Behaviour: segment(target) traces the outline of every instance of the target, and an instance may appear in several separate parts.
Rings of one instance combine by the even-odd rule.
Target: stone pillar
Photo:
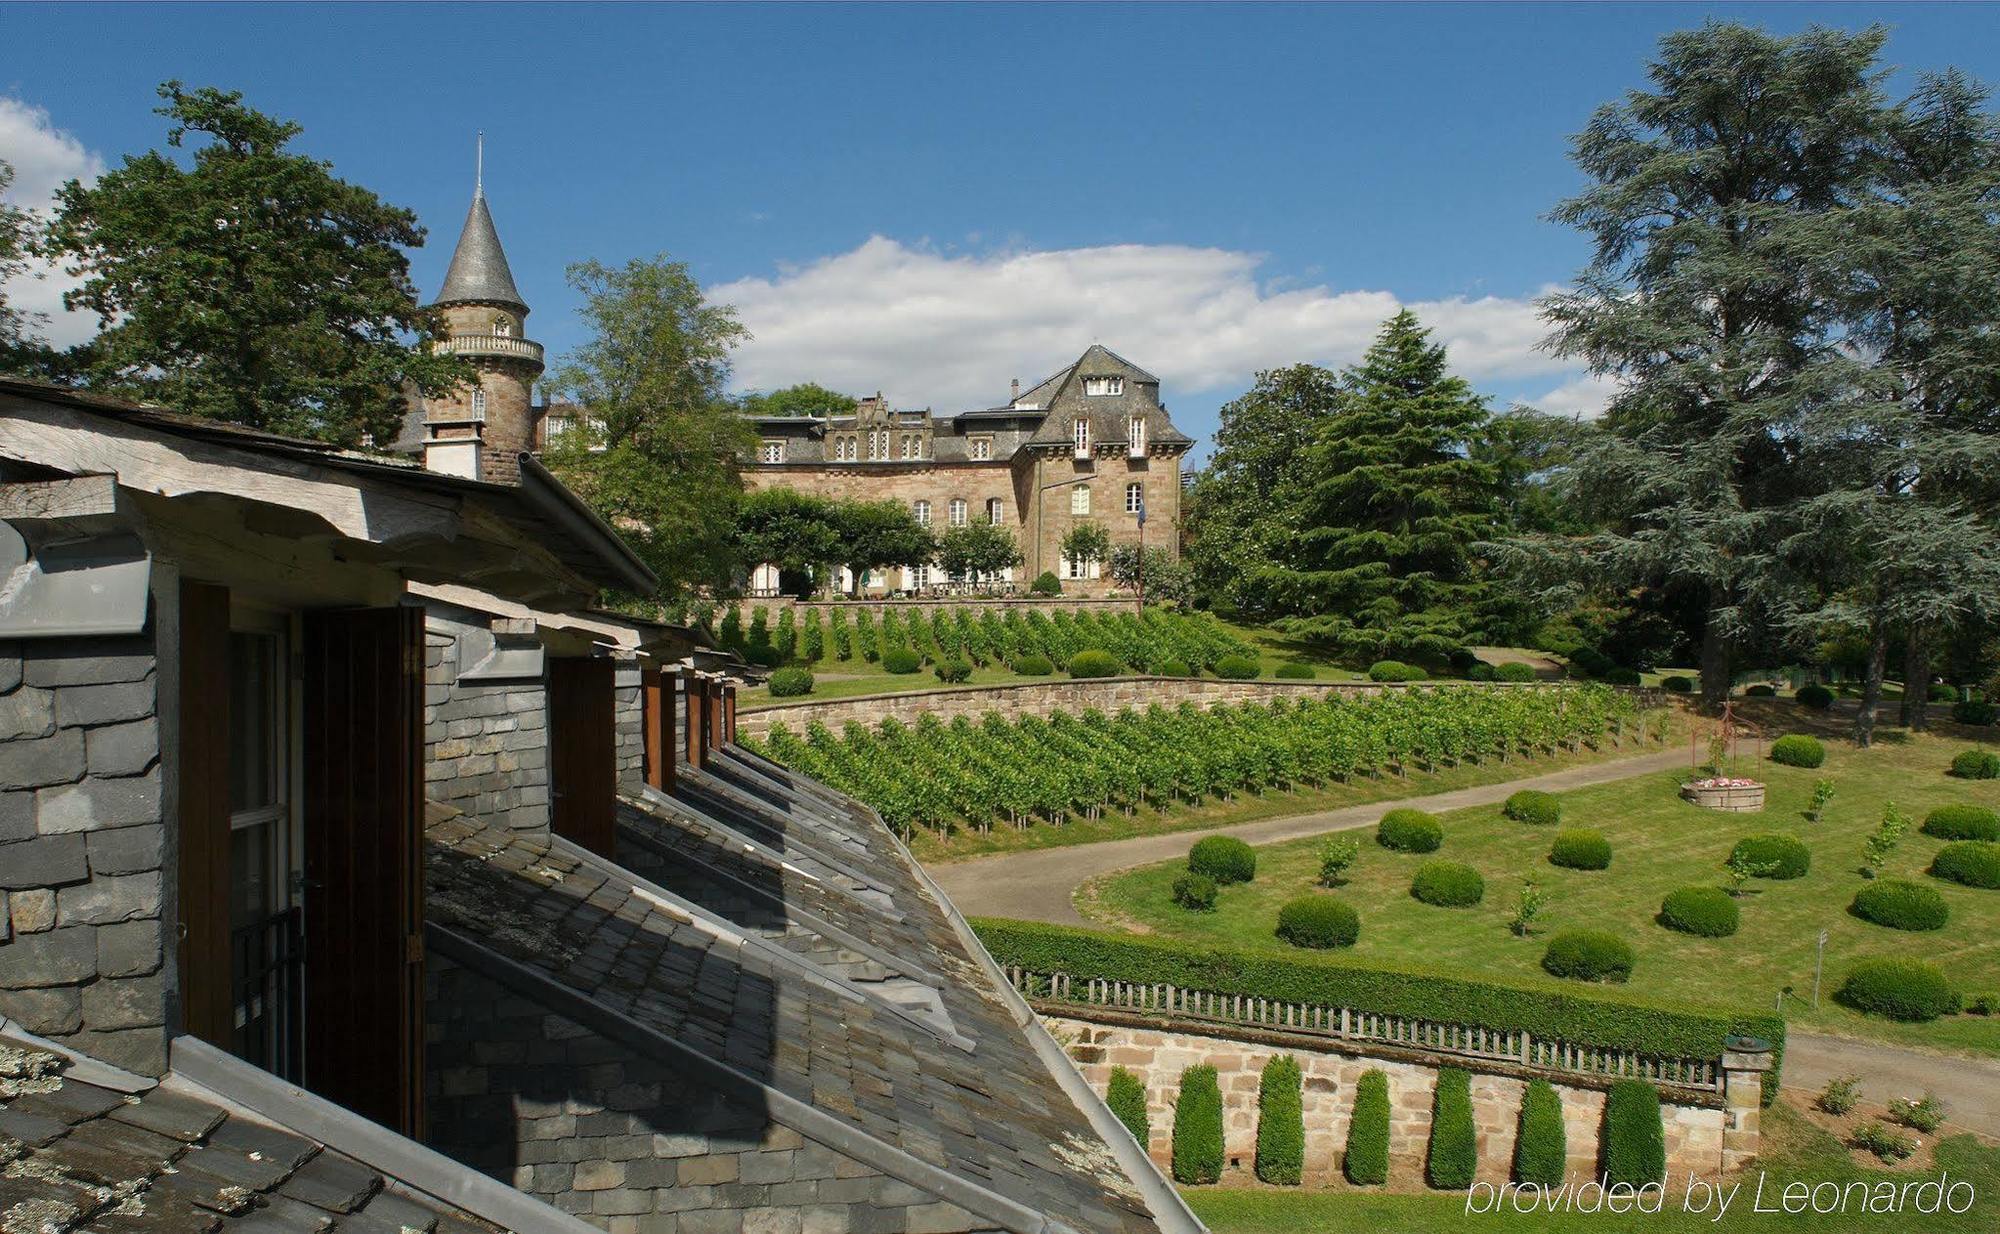
[[[1771,1043],[1760,1039],[1731,1037],[1721,1058],[1724,1075],[1724,1121],[1721,1168],[1725,1172],[1734,1171],[1755,1160],[1760,1151],[1763,1074],[1772,1068],[1774,1060]]]

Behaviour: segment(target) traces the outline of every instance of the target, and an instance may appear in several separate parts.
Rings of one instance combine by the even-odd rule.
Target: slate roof
[[[1144,419],[1150,446],[1191,443],[1191,439],[1174,427],[1159,400],[1159,379],[1101,345],[1093,344],[1073,366],[1030,391],[1047,408],[1042,421],[1031,440],[1031,445],[1073,447],[1074,420],[1083,416],[1091,421],[1091,442],[1096,446],[1125,444],[1133,417]],[[1124,377],[1122,392],[1116,395],[1085,395],[1084,379],[1093,377]]]
[[[498,1228],[439,1201],[405,1190],[370,1167],[307,1139],[209,1101],[170,1078],[132,1095],[71,1076],[68,1057],[0,1035],[0,1228],[11,1234],[206,1234],[311,1234],[332,1229],[347,1234],[497,1234]]]
[[[499,304],[515,308],[525,315],[529,308],[516,287],[483,192],[475,193],[436,303],[440,305],[466,302]]]
[[[924,1170],[941,1170],[1041,1219],[1036,1228],[1110,1234],[1179,1228],[1158,1223],[1137,1186],[1031,1042],[898,841],[871,812],[732,748],[701,771],[681,768],[672,799],[650,790],[621,804],[615,866],[560,839],[498,830],[434,806],[428,830],[427,903],[430,921],[703,1056],[751,1077],[771,1093],[803,1102],[912,1170],[903,1181],[923,1187]],[[962,1228],[1023,1228],[990,1212]]]

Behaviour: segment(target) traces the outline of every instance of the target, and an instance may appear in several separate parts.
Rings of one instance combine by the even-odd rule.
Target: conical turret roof
[[[476,191],[436,303],[473,302],[503,304],[527,313],[528,307],[516,287],[483,193]]]

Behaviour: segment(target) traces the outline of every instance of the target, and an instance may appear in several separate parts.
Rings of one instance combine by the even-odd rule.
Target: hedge
[[[1935,855],[1928,871],[1932,876],[1975,888],[2000,889],[2000,842],[1966,840],[1947,844]]]
[[[1730,862],[1740,857],[1764,869],[1757,876],[1780,881],[1800,878],[1808,872],[1810,864],[1810,850],[1798,837],[1785,833],[1761,833],[1742,838],[1732,849]]]
[[[1684,675],[1669,675],[1662,678],[1661,685],[1666,692],[1686,694],[1693,691],[1695,683],[1692,679]]]
[[[1951,774],[1959,778],[1972,779],[1991,779],[2000,778],[2000,754],[1985,750],[1967,750],[1955,756],[1951,765]]]
[[[1537,790],[1524,789],[1515,792],[1507,798],[1502,808],[1503,815],[1511,820],[1538,825],[1552,825],[1561,820],[1561,801],[1553,794]]]
[[[1411,895],[1421,902],[1442,907],[1467,907],[1478,904],[1483,898],[1484,890],[1483,878],[1474,867],[1445,860],[1431,860],[1424,863],[1417,869],[1411,885]]]
[[[1993,703],[1983,700],[1969,700],[1954,704],[1951,711],[1951,717],[1956,722],[1972,726],[1990,726],[1996,722],[1996,708]]]
[[[1832,691],[1823,685],[1812,683],[1799,688],[1795,693],[1795,701],[1801,705],[1816,710],[1827,710],[1835,698]]]
[[[1217,677],[1225,679],[1247,680],[1256,678],[1260,675],[1261,667],[1255,659],[1239,654],[1224,655],[1214,663],[1213,669]]]
[[[1658,918],[1660,924],[1680,932],[1703,937],[1726,937],[1736,933],[1740,923],[1740,910],[1736,899],[1720,888],[1710,885],[1699,885],[1680,888],[1665,897]]]
[[[1459,1067],[1443,1067],[1437,1073],[1425,1176],[1432,1187],[1447,1190],[1463,1190],[1473,1183],[1477,1162],[1477,1146],[1470,1092],[1470,1073]]]
[[[1899,1021],[1922,1022],[1958,1012],[1962,998],[1940,969],[1922,961],[1886,958],[1864,961],[1853,968],[1835,995],[1836,1000],[1854,1009]]]
[[[1080,982],[1097,978],[1348,1007],[1358,1010],[1531,1033],[1584,1046],[1701,1058],[1719,1057],[1728,1034],[1766,1038],[1782,1056],[1785,1023],[1769,1013],[1697,1010],[1676,1006],[1628,990],[1551,988],[1548,983],[1479,979],[1428,967],[1372,964],[1341,952],[1292,953],[1243,951],[1048,924],[979,918],[972,924],[997,963],[1044,974],[1063,973]],[[1766,1097],[1775,1095],[1779,1066],[1766,1073]]]
[[[1378,823],[1377,840],[1383,846],[1397,851],[1422,853],[1435,851],[1441,846],[1443,834],[1441,825],[1435,817],[1423,811],[1412,808],[1399,808],[1388,811]]]
[[[1208,1184],[1219,1180],[1224,1160],[1223,1107],[1216,1068],[1197,1064],[1183,1070],[1176,1102],[1172,1139],[1171,1171],[1175,1181],[1185,1184]]]
[[[1254,877],[1257,863],[1254,848],[1240,839],[1229,836],[1210,836],[1198,841],[1191,847],[1186,866],[1192,872],[1208,875],[1220,885],[1251,881]]]
[[[1415,682],[1427,680],[1429,675],[1423,668],[1393,660],[1383,660],[1372,663],[1367,671],[1368,678],[1373,682],[1386,683]]]
[[[1787,734],[1776,739],[1771,745],[1768,756],[1771,761],[1783,765],[1810,769],[1821,767],[1825,757],[1825,746],[1817,738],[1804,734]]]
[[[1510,661],[1495,666],[1494,672],[1496,680],[1512,683],[1528,683],[1538,680],[1538,673],[1531,665],[1516,661]]]
[[[1115,676],[1121,671],[1122,667],[1116,658],[1109,652],[1094,648],[1088,648],[1078,651],[1070,657],[1066,670],[1072,678],[1103,678]]]
[[[1948,921],[1950,913],[1947,903],[1935,889],[1908,880],[1884,879],[1867,883],[1856,894],[1850,906],[1852,915],[1885,927],[1909,931],[1927,931],[1941,929]]]
[[[1660,1093],[1654,1085],[1641,1080],[1625,1079],[1614,1082],[1607,1093],[1603,1119],[1602,1160],[1607,1184],[1625,1183],[1634,1187],[1665,1180],[1666,1152]]]
[[[1560,831],[1554,839],[1548,859],[1552,864],[1562,867],[1581,870],[1602,870],[1608,868],[1612,857],[1612,851],[1607,839],[1599,832],[1585,828]]]
[[[1390,1125],[1390,1108],[1386,1074],[1380,1070],[1372,1069],[1363,1073],[1357,1082],[1343,1163],[1343,1172],[1349,1182],[1358,1185],[1378,1185],[1386,1182],[1388,1169],[1388,1152]]]
[[[1107,1106],[1132,1135],[1141,1148],[1145,1149],[1149,1143],[1150,1123],[1146,1094],[1143,1082],[1123,1066],[1115,1066],[1111,1074],[1106,1099]]]
[[[1559,1094],[1547,1080],[1535,1079],[1528,1084],[1520,1109],[1514,1158],[1514,1177],[1517,1182],[1551,1188],[1559,1186],[1565,1177],[1567,1165],[1566,1128]]]
[[[1351,946],[1358,936],[1359,918],[1355,910],[1343,901],[1327,895],[1309,895],[1292,900],[1281,907],[1276,926],[1277,937],[1297,947],[1318,949]]]
[[[1261,1076],[1254,1171],[1259,1180],[1269,1184],[1296,1185],[1301,1181],[1303,1168],[1304,1138],[1301,1070],[1296,1060],[1288,1055],[1273,1056],[1263,1068]]]
[[[1279,679],[1294,680],[1314,680],[1317,675],[1315,669],[1310,665],[1294,662],[1286,662],[1280,664],[1275,671],[1274,676]]]
[[[1625,982],[1629,977],[1635,962],[1633,950],[1623,939],[1607,931],[1590,929],[1562,931],[1551,938],[1545,949],[1542,967],[1553,976],[1587,982]]]
[[[2000,814],[1987,807],[1971,804],[1951,804],[1932,810],[1924,819],[1920,830],[1933,837],[1948,840],[2000,841]]]
[[[785,667],[774,670],[767,684],[771,697],[795,697],[810,694],[815,684],[814,674],[804,667]]]

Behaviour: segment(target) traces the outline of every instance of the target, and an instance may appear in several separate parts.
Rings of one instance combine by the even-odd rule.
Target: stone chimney
[[[1017,377],[1012,379],[1011,384],[1010,403],[1018,402],[1020,395],[1020,381]]]

